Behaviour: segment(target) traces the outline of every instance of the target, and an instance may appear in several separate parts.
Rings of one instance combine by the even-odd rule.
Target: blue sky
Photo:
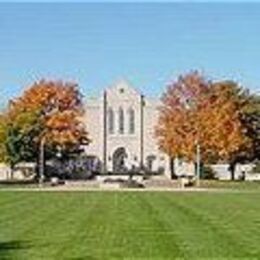
[[[0,95],[6,99],[19,95],[26,86],[41,78],[72,80],[78,82],[83,93],[88,96],[97,95],[105,87],[122,78],[126,78],[138,89],[150,96],[159,96],[168,82],[174,79],[180,74],[195,69],[202,71],[206,76],[212,79],[232,79],[237,81],[254,91],[260,90],[260,4],[227,4],[223,3],[213,4],[208,3],[200,4],[185,3],[165,4],[37,4],[2,4],[0,6]]]

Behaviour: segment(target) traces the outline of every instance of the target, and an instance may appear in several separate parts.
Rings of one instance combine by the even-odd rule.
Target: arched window
[[[124,112],[122,108],[120,106],[119,111],[119,118],[118,116],[119,122],[118,124],[119,128],[119,133],[122,134],[124,133]]]
[[[128,111],[129,117],[129,134],[134,134],[135,130],[135,113],[133,109],[134,108],[130,108]]]
[[[114,132],[114,112],[111,107],[110,109],[109,107],[108,112],[108,130],[109,134],[113,134]]]

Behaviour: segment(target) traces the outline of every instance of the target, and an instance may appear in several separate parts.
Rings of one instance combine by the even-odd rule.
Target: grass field
[[[113,259],[254,259],[260,259],[260,192],[239,192],[235,193],[207,192],[188,193],[174,192],[22,192],[1,191],[0,196],[0,259]]]

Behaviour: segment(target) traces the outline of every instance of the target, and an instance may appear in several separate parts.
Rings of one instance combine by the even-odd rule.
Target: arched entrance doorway
[[[154,155],[149,155],[146,157],[147,169],[151,172],[152,172],[154,167],[153,166],[155,159],[156,161],[156,156]]]
[[[126,156],[126,152],[125,148],[121,147],[119,148],[117,148],[113,154],[113,172],[120,173],[124,172],[126,171],[125,160]]]

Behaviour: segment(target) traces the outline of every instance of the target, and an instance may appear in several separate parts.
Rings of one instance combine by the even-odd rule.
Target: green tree
[[[35,126],[37,115],[32,115],[32,113],[21,113],[16,121],[12,120],[6,115],[1,115],[0,120],[0,161],[4,162],[10,165],[11,171],[11,178],[13,178],[13,174],[14,170],[16,164],[22,161],[30,161],[34,160],[36,148],[34,142],[33,144],[33,139],[35,135]]]

